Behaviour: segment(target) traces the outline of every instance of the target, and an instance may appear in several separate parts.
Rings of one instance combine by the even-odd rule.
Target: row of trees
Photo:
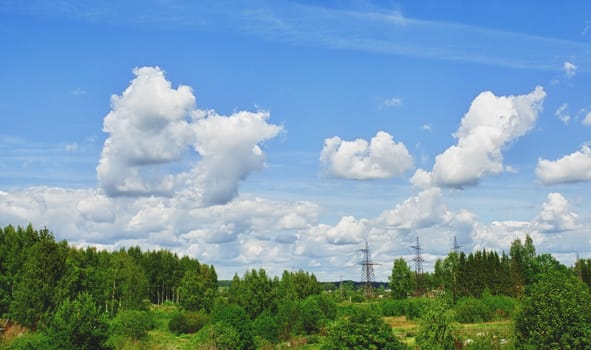
[[[30,225],[25,228],[8,226],[0,230],[0,315],[5,318],[9,318],[28,328],[34,329],[47,324],[62,303],[75,300],[80,293],[86,293],[94,302],[98,311],[114,315],[120,310],[143,309],[148,303],[159,304],[165,301],[175,301],[192,308],[210,306],[217,291],[217,277],[214,267],[199,263],[196,259],[180,257],[166,250],[142,252],[138,247],[112,252],[100,251],[92,247],[80,249],[69,246],[66,241],[56,242],[54,236],[45,228],[37,231]]]
[[[523,242],[517,239],[512,242],[509,255],[504,252],[500,254],[495,251],[479,250],[468,254],[452,252],[445,258],[436,260],[433,273],[427,273],[420,276],[425,290],[442,290],[452,297],[454,303],[459,297],[480,297],[485,291],[494,295],[503,295],[515,297],[519,297],[523,295],[527,286],[535,282],[538,275],[548,270],[550,264],[554,266],[559,264],[553,257],[548,254],[537,255],[531,237],[527,236]],[[412,272],[405,260],[401,258],[394,261],[390,282],[390,286],[393,297],[399,299],[409,297],[418,287],[417,276]],[[579,260],[574,268],[587,284],[591,284],[591,260]]]

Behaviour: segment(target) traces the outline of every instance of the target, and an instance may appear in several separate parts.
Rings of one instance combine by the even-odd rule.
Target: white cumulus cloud
[[[547,201],[543,203],[543,209],[540,213],[534,220],[533,224],[535,228],[544,233],[549,232],[558,232],[576,229],[578,227],[577,220],[577,215],[570,209],[568,201],[561,193],[550,193],[547,197]]]
[[[477,184],[482,177],[501,173],[506,169],[503,164],[503,152],[511,143],[531,130],[534,126],[542,107],[542,104],[546,94],[542,87],[538,86],[530,94],[513,96],[496,96],[490,91],[479,94],[472,103],[468,111],[462,119],[460,127],[454,136],[458,141],[456,145],[452,146],[436,157],[431,175],[433,184],[441,186],[461,188],[465,186]]]
[[[580,150],[553,161],[544,159],[538,159],[538,163],[535,172],[538,179],[544,184],[549,185],[553,184],[586,181],[591,180],[591,148],[587,145],[583,145]]]
[[[190,87],[182,85],[175,89],[158,67],[143,67],[134,69],[135,78],[121,96],[113,95],[111,103],[111,110],[104,120],[104,129],[109,135],[105,142],[97,170],[99,186],[108,196],[173,195],[178,192],[192,195],[195,201],[205,206],[226,203],[236,196],[239,183],[252,172],[264,167],[264,154],[259,144],[281,133],[282,127],[268,123],[269,113],[263,111],[255,112],[240,111],[228,116],[219,115],[213,111],[201,111],[196,109],[194,96]],[[182,161],[185,155],[200,159],[194,162]]]
[[[326,139],[320,155],[320,161],[327,173],[332,176],[359,180],[387,178],[398,176],[402,174],[413,166],[413,161],[405,145],[401,142],[396,142],[390,134],[380,130],[368,143],[366,140],[360,139],[349,141],[342,140],[337,136]]]

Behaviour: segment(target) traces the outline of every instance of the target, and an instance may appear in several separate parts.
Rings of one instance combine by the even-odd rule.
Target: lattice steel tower
[[[417,290],[420,294],[423,292],[423,283],[422,279],[423,275],[423,264],[425,260],[422,256],[422,249],[419,242],[419,238],[417,235],[416,241],[416,245],[410,247],[415,250],[415,257],[411,260],[415,262],[415,270],[417,282]]]
[[[454,237],[453,252],[456,252],[454,253],[458,254],[460,253],[460,249],[464,246],[458,245],[457,240],[455,235]]]
[[[364,249],[359,249],[358,251],[362,252],[364,256],[362,261],[358,264],[362,266],[361,279],[364,284],[364,292],[365,296],[369,298],[372,297],[372,292],[373,282],[375,281],[375,277],[374,270],[373,266],[378,264],[375,262],[371,261],[371,256],[368,244],[366,240]]]

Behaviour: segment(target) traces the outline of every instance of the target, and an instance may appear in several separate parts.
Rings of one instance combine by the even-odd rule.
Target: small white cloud
[[[402,174],[413,166],[413,161],[405,145],[401,142],[395,142],[391,135],[383,131],[380,131],[370,140],[369,144],[366,140],[360,139],[352,141],[345,141],[336,136],[331,138],[325,139],[325,143],[320,155],[320,161],[327,173],[332,176],[359,180],[387,178],[398,176]]]
[[[403,106],[403,102],[402,98],[398,97],[390,97],[392,98],[384,99],[382,102],[381,107],[384,108],[397,107],[401,107]]]
[[[421,126],[422,130],[430,132],[432,129],[432,128],[429,124],[425,124]]]
[[[75,96],[79,96],[84,95],[88,92],[85,90],[80,88],[76,88],[76,89],[70,91],[71,94]]]
[[[587,126],[591,125],[591,112],[589,112],[589,114],[588,112],[582,122],[582,124]]]
[[[568,111],[568,104],[564,103],[555,111],[555,116],[566,125],[568,124],[571,118],[571,117]]]
[[[571,78],[575,76],[576,74],[577,66],[571,62],[565,61],[563,64],[563,68],[566,76],[567,78]]]
[[[559,159],[554,161],[543,159],[539,159],[535,172],[539,180],[546,185],[574,182],[587,181],[591,180],[591,148],[587,145],[583,145],[580,150],[565,156]]]
[[[66,144],[65,146],[65,150],[68,152],[73,152],[78,150],[79,146],[77,143],[72,143],[70,144]]]

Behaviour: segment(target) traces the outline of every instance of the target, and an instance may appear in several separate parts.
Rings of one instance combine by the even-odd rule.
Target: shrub
[[[50,321],[47,332],[54,342],[62,349],[93,350],[102,349],[106,338],[106,333],[108,326],[107,320],[104,314],[99,311],[91,295],[87,293],[80,293],[74,301],[67,299],[60,305]]]
[[[208,321],[208,317],[200,313],[196,312],[186,313],[182,312],[178,312],[173,315],[169,322],[168,326],[171,332],[177,334],[189,334],[194,333],[200,330]]]
[[[13,339],[8,345],[5,349],[10,350],[56,350],[60,348],[54,345],[50,337],[45,334],[41,332],[34,332],[32,333],[26,333],[20,336]]]
[[[226,338],[231,339],[234,343],[234,333],[238,335],[238,347],[230,347],[234,349],[243,349],[247,350],[254,349],[254,338],[253,334],[252,323],[244,309],[236,305],[228,304],[226,305],[222,305],[217,309],[215,309],[212,315],[212,318],[215,324],[211,329],[217,337],[219,334],[220,340],[218,340],[226,345]]]
[[[455,308],[455,318],[457,322],[464,323],[470,323],[487,322],[493,319],[493,310],[490,308],[480,299],[472,297],[466,297],[460,299],[457,304]]]
[[[523,349],[591,349],[591,297],[588,287],[576,277],[568,273],[557,271],[540,275],[538,281],[529,288],[527,295],[524,299],[520,311],[517,315],[515,324],[516,336],[516,348]]]
[[[325,317],[315,297],[307,297],[301,304],[301,313],[302,325],[305,332],[309,334],[317,332],[319,329],[321,320]]]
[[[422,318],[433,302],[429,299],[420,297],[418,298],[410,298],[403,301],[405,306],[405,311],[404,313],[408,319],[413,319]]]
[[[253,323],[253,329],[255,335],[272,343],[278,342],[279,334],[279,327],[275,319],[268,311],[264,311],[261,315],[258,316]]]
[[[425,313],[420,323],[420,328],[416,338],[417,343],[421,349],[440,350],[455,349],[456,331],[456,327],[453,322],[454,318],[453,312],[449,309],[447,305],[443,300],[435,299],[431,304]]]
[[[234,327],[230,326],[224,322],[217,322],[202,329],[206,333],[207,340],[203,343],[202,343],[198,349],[208,350],[212,349],[221,350],[251,349],[254,349],[254,341],[251,346],[246,347],[240,334]]]
[[[382,315],[385,316],[400,316],[405,315],[405,307],[408,301],[404,300],[384,300],[385,301],[382,301],[380,307],[381,305]]]
[[[372,349],[393,350],[404,349],[404,345],[399,341],[393,333],[391,328],[384,322],[376,311],[368,308],[357,308],[349,318],[339,318],[329,326],[328,333],[325,344],[321,349],[326,350],[349,349]]]
[[[493,296],[484,294],[482,300],[483,302],[488,308],[492,313],[492,319],[505,319],[512,316],[515,311],[517,301],[512,297],[501,295],[497,295]]]
[[[125,310],[119,312],[116,317],[112,319],[109,325],[109,337],[107,341],[107,344],[118,349],[117,345],[125,343],[127,339],[136,340],[144,340],[148,335],[148,330],[152,329],[154,326],[153,322],[148,312],[135,310]]]

